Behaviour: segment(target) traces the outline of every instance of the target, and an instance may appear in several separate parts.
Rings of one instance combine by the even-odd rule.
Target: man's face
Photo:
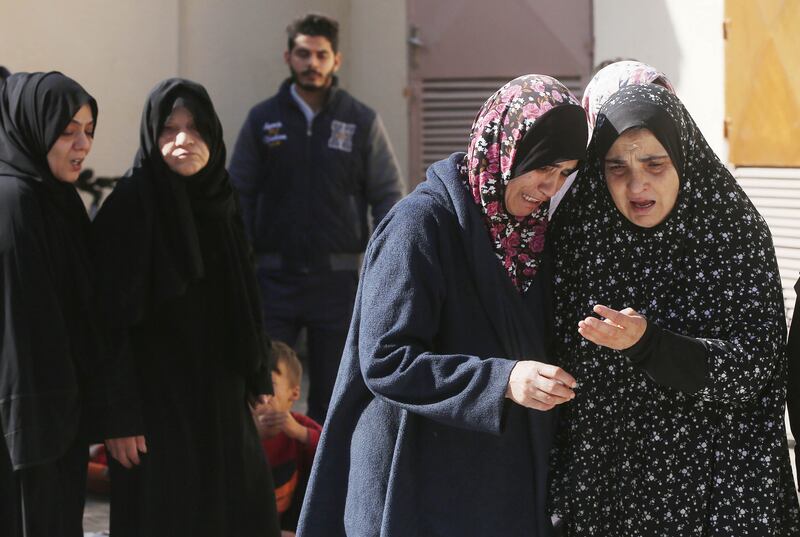
[[[334,53],[330,42],[326,37],[298,34],[294,41],[295,45],[292,50],[285,52],[285,60],[290,69],[293,79],[298,86],[306,91],[323,91],[331,86],[334,73],[338,70],[341,62],[341,57],[339,53]]]

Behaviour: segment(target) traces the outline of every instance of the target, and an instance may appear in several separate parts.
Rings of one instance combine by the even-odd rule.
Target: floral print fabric
[[[786,363],[784,347],[785,325],[780,277],[768,227],[724,165],[717,159],[681,102],[661,86],[626,86],[610,98],[604,107],[632,106],[645,100],[666,108],[679,133],[683,169],[678,169],[681,183],[677,204],[666,220],[652,228],[640,228],[627,221],[616,208],[606,186],[603,171],[603,155],[597,154],[597,136],[590,143],[587,160],[559,214],[553,230],[556,254],[555,302],[559,365],[578,379],[577,398],[564,405],[552,463],[551,511],[563,520],[568,536],[798,536],[798,506],[788,454],[784,422]],[[659,385],[630,363],[619,352],[593,344],[578,334],[576,325],[599,303],[618,309],[631,306],[660,327],[700,340],[705,345],[708,371],[705,386],[692,395]],[[600,113],[596,133],[606,118]]]
[[[524,75],[509,82],[492,95],[481,108],[471,129],[468,149],[461,172],[462,177],[484,217],[495,253],[514,284],[522,292],[527,291],[538,269],[545,244],[548,204],[542,204],[538,210],[529,216],[517,217],[506,212],[504,199],[505,189],[510,180],[518,145],[527,131],[532,128],[538,118],[557,106],[570,105],[580,106],[577,100],[557,79],[543,75]]]
[[[607,66],[596,73],[585,89],[581,102],[583,107],[586,111],[590,130],[594,127],[598,112],[606,101],[621,88],[630,85],[642,85],[657,82],[674,94],[676,90],[666,76],[653,67],[637,61],[619,61]]]

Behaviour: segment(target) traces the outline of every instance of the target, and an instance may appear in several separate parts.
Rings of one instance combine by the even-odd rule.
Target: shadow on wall
[[[613,2],[594,1],[595,31],[595,65],[609,59],[617,58],[634,59],[654,66],[668,77],[675,87],[680,86],[680,67],[683,57],[676,33],[672,16],[667,6],[668,0],[652,0],[645,2],[634,0],[620,0]]]

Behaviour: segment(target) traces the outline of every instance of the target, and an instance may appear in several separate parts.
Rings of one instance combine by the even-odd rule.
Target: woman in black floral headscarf
[[[560,365],[574,374],[579,384],[576,400],[566,407],[554,461],[553,508],[570,536],[736,536],[799,535],[797,498],[793,489],[783,418],[786,365],[784,349],[785,327],[780,279],[769,230],[760,215],[710,148],[678,97],[656,85],[628,86],[611,97],[599,115],[586,163],[558,215],[556,238],[556,331],[561,344]]]

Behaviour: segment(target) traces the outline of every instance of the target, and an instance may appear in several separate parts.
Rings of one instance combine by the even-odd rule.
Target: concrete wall
[[[100,110],[95,143],[86,164],[100,174],[121,174],[131,163],[138,144],[138,127],[145,96],[156,81],[176,74],[178,69],[178,49],[177,44],[178,0],[140,0],[111,3],[101,0],[83,0],[72,2],[61,2],[57,0],[0,0],[0,63],[15,71],[40,71],[59,70],[79,81],[98,101]]]
[[[724,0],[646,0],[594,0],[595,63],[614,57],[631,57],[655,66],[667,74],[676,86],[677,92],[712,147],[725,162],[728,154],[727,143],[723,134],[725,112],[724,43],[722,29],[724,14]]]
[[[406,84],[405,1],[381,0],[116,0],[112,2],[97,0],[0,0],[0,63],[13,71],[60,70],[82,83],[98,100],[100,111],[96,141],[87,165],[101,175],[119,175],[127,169],[137,148],[140,114],[148,91],[162,78],[181,76],[203,82],[212,96],[223,124],[229,155],[248,110],[256,103],[272,95],[289,72],[282,58],[286,45],[285,27],[290,21],[312,10],[339,18],[342,30],[340,45],[344,60],[340,75],[340,84],[378,111],[383,118],[404,169],[407,161],[407,113],[402,92]]]

